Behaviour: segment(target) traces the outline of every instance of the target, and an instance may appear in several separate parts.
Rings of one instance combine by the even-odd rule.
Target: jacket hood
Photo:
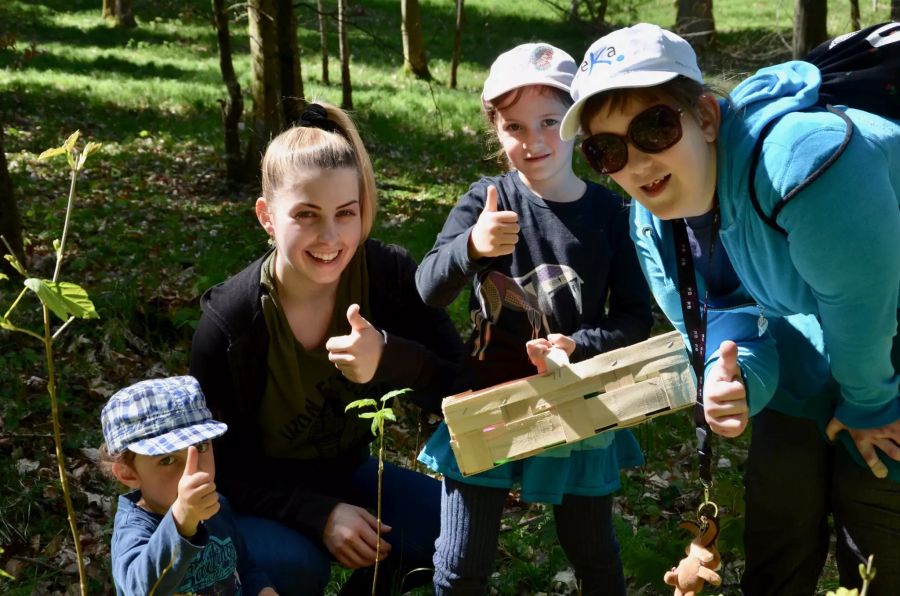
[[[717,144],[718,164],[717,169],[719,178],[717,184],[720,195],[736,196],[745,194],[750,161],[756,140],[768,124],[786,114],[811,107],[817,102],[821,80],[820,72],[814,65],[801,61],[793,61],[764,68],[738,85],[731,93],[731,103],[722,101],[722,121]]]
[[[807,108],[817,103],[821,79],[820,71],[814,65],[801,61],[793,61],[764,68],[738,85],[731,94],[734,109],[738,112],[748,132],[755,138],[767,123],[787,113]]]

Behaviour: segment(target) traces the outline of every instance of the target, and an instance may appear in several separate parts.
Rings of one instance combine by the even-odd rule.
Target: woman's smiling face
[[[277,249],[276,276],[284,282],[306,284],[331,285],[337,283],[341,274],[354,255],[361,241],[362,233],[359,180],[356,170],[351,168],[327,169],[312,168],[300,171],[291,175],[269,200],[261,198],[257,200],[257,215],[261,224],[274,240]]]

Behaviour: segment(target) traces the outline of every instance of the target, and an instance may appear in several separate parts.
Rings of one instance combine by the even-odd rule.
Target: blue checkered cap
[[[145,380],[118,391],[110,399],[101,412],[102,431],[109,453],[120,453],[127,449],[138,454],[151,455],[162,455],[176,452],[201,442],[221,436],[228,429],[226,424],[213,420],[198,381],[193,376],[180,376],[160,379]]]

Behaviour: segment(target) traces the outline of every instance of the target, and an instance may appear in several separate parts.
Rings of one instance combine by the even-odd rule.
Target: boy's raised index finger
[[[198,472],[199,466],[199,452],[196,446],[192,445],[187,448],[186,461],[183,473],[183,476],[193,475]]]

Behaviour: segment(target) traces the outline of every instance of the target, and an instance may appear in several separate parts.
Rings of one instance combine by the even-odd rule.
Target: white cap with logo
[[[488,102],[512,90],[529,85],[544,85],[557,88],[569,92],[573,77],[577,66],[572,56],[560,49],[546,43],[537,42],[520,45],[498,56],[491,66],[489,74],[484,84],[482,99]]]
[[[642,23],[633,26],[617,30],[595,41],[588,49],[571,85],[571,92],[574,103],[564,116],[560,129],[560,135],[563,140],[569,140],[575,137],[580,128],[580,117],[585,101],[593,95],[614,89],[658,86],[678,76],[684,76],[703,84],[703,78],[698,66],[694,50],[687,41],[675,34],[652,24]]]

